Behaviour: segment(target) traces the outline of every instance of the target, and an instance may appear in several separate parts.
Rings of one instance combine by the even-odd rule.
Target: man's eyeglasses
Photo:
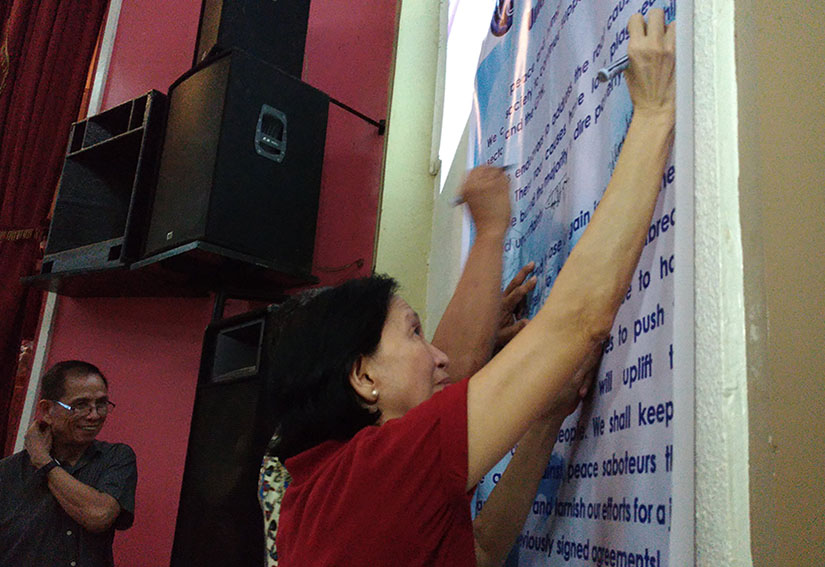
[[[84,402],[80,402],[73,407],[58,400],[55,400],[56,403],[74,415],[80,417],[84,417],[90,414],[94,408],[100,416],[106,416],[115,407],[114,403],[108,400],[104,401],[98,401],[94,403]]]

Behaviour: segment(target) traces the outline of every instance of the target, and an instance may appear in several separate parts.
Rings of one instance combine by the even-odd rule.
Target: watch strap
[[[45,477],[53,468],[61,466],[58,460],[53,458],[45,465],[44,465],[37,470],[37,473]]]

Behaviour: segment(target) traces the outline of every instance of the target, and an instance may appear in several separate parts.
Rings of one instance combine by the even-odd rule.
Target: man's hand
[[[460,191],[460,196],[469,207],[478,235],[490,234],[502,237],[507,230],[510,220],[511,211],[509,193],[509,180],[501,168],[483,165],[472,169],[467,175]]]
[[[52,445],[52,434],[49,425],[37,419],[29,426],[24,438],[24,446],[34,467],[39,468],[47,464],[51,461],[50,453]]]
[[[536,277],[526,278],[535,268],[534,262],[530,262],[524,266],[509,283],[503,292],[501,317],[496,337],[495,350],[500,349],[510,341],[529,321],[524,315],[525,297],[535,288],[537,281]]]

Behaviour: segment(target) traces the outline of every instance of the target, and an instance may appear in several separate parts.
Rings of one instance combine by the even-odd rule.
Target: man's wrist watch
[[[49,462],[38,469],[37,473],[45,477],[53,468],[61,466],[58,460],[53,457]]]

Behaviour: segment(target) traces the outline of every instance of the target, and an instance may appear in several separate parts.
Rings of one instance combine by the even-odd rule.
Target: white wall
[[[712,0],[694,3],[694,25],[695,190],[694,210],[695,352],[695,471],[696,565],[751,566],[749,523],[747,390],[742,252],[738,202],[737,102],[734,42],[734,0]]]
[[[376,271],[393,275],[401,284],[401,293],[413,308],[425,318],[429,250],[432,221],[434,177],[429,172],[439,27],[439,2],[419,0],[405,0],[401,5],[394,78],[390,103],[383,189],[381,202],[376,257]]]

